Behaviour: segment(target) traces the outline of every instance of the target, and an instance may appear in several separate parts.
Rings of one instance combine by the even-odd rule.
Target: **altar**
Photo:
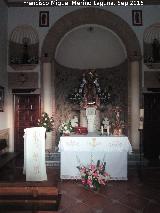
[[[127,136],[101,136],[94,133],[86,135],[82,135],[62,136],[60,139],[59,146],[59,150],[61,153],[61,158],[60,179],[80,179],[80,175],[77,166],[82,165],[86,166],[92,161],[96,164],[98,159],[99,160],[106,162],[106,170],[110,175],[112,180],[127,180],[127,167],[128,153],[132,152],[132,148]]]

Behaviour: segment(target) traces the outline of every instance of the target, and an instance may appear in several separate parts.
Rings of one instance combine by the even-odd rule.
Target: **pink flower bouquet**
[[[100,187],[100,185],[106,185],[109,179],[110,179],[110,175],[106,172],[105,173],[105,168],[106,162],[101,163],[100,160],[98,160],[96,165],[92,163],[88,166],[86,167],[82,165],[77,167],[79,169],[81,177],[82,185],[83,183],[84,187],[88,189],[89,188],[96,190],[98,190]]]

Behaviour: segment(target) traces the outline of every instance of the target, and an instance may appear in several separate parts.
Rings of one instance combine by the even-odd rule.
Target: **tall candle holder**
[[[139,130],[140,139],[139,148],[139,159],[140,163],[139,168],[139,178],[142,179],[142,174],[141,176],[142,168],[142,157],[143,143],[142,145],[143,141],[143,129],[142,128],[137,130]]]

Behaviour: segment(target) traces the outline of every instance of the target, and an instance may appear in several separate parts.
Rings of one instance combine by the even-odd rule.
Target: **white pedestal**
[[[46,166],[45,161],[45,133],[46,129],[43,127],[35,127],[31,128],[27,128],[24,130],[25,134],[24,135],[24,161],[23,174],[26,174],[26,181],[43,181],[47,180]]]
[[[52,141],[53,143],[52,136],[52,132],[46,132],[45,146],[45,150],[52,150]]]
[[[82,110],[81,108],[80,113],[80,126],[82,127],[86,127],[87,129],[87,123],[86,110],[84,109]]]
[[[95,132],[96,130],[95,120],[96,116],[94,115],[89,115],[87,116],[88,124],[88,132]]]
[[[96,130],[100,130],[100,125],[101,127],[100,122],[100,111],[98,110],[96,110],[96,119],[95,117],[96,121],[95,119]]]
[[[88,125],[88,132],[95,132],[96,130],[96,109],[93,107],[88,107],[86,110],[87,121]]]
[[[100,111],[95,109],[94,107],[90,108],[92,107],[88,108],[87,109],[88,112],[86,112],[86,110],[85,109],[81,109],[80,112],[80,126],[82,127],[86,127],[88,130],[88,132],[95,132],[95,131],[100,129]],[[95,117],[88,117],[90,116],[94,115],[93,116]],[[87,113],[87,115],[85,114]]]

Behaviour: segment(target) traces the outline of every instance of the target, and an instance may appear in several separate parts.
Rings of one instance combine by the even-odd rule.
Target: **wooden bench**
[[[60,198],[57,187],[51,186],[9,186],[1,186],[0,189],[0,211],[4,210],[11,211],[16,211],[17,209],[17,212],[22,211],[27,211],[31,210],[35,212],[50,212],[57,211],[58,209]]]
[[[1,154],[0,157],[0,168],[2,168],[12,161],[16,158],[17,154],[15,153],[6,152],[6,153]]]
[[[17,153],[13,153],[7,152],[0,155],[0,181],[6,181],[4,180],[13,181],[15,179],[16,173],[16,159]]]

